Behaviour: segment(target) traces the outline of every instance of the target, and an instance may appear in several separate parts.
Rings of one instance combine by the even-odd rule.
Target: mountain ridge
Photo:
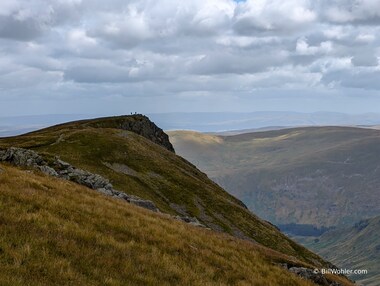
[[[309,278],[313,267],[327,267],[332,265],[280,233],[277,228],[254,215],[237,199],[227,193],[205,175],[186,160],[178,156],[161,140],[156,140],[145,133],[145,127],[128,131],[118,120],[140,122],[141,115],[134,115],[116,119],[97,119],[90,121],[73,122],[45,129],[20,136],[0,139],[0,149],[5,150],[9,148],[23,148],[39,154],[47,164],[58,164],[58,168],[72,168],[76,166],[84,171],[77,171],[87,177],[96,174],[108,179],[118,189],[132,195],[139,195],[142,199],[151,199],[166,215],[189,215],[197,218],[202,223],[219,234],[228,234],[243,239],[261,249],[266,253],[278,253],[274,256],[287,256],[285,260],[270,260],[270,263],[285,263],[287,270]],[[322,279],[327,286],[334,281],[340,281],[343,286],[351,283],[343,278],[318,276],[313,279]],[[2,174],[13,173],[12,169],[4,165]],[[12,177],[2,176],[0,182],[7,183]],[[153,136],[162,132],[155,128],[147,128],[151,130],[158,130]],[[31,170],[26,170],[26,182]],[[66,170],[53,170],[57,172],[63,171],[66,175]],[[75,183],[83,180],[74,178]],[[40,185],[34,182],[31,186]],[[142,129],[144,134],[138,134]]]
[[[19,147],[33,150],[49,159],[57,156],[61,159],[77,167],[102,176],[108,179],[119,190],[128,194],[137,196],[145,200],[153,201],[161,211],[173,215],[195,217],[203,224],[215,230],[228,233],[241,238],[250,239],[265,246],[290,255],[294,255],[312,263],[326,263],[317,256],[292,241],[278,231],[273,225],[260,219],[255,215],[249,212],[241,201],[227,193],[186,160],[175,155],[172,151],[157,144],[151,140],[134,132],[124,130],[119,120],[126,120],[130,122],[140,122],[141,118],[146,119],[140,115],[132,115],[123,117],[101,119],[73,122],[48,128],[20,136],[0,139],[0,148]]]

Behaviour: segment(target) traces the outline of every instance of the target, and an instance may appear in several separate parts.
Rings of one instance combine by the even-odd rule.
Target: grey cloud
[[[337,85],[348,88],[360,89],[369,90],[376,90],[380,89],[380,84],[379,80],[380,76],[380,71],[365,67],[355,72],[347,69],[342,70],[338,70],[326,73],[323,76],[322,81],[328,84],[333,85]]]
[[[108,62],[99,62],[97,63],[92,63],[77,65],[70,67],[65,71],[64,76],[65,80],[72,80],[79,83],[119,83],[131,81],[131,79],[129,75],[130,69],[123,67],[118,66]]]
[[[274,0],[260,1],[247,0],[239,4],[235,12],[235,18],[234,29],[241,34],[248,35],[259,32],[272,33],[294,33],[297,31],[305,31],[311,23],[315,21],[317,17],[317,13],[311,9],[311,1],[305,0],[298,0],[278,1]]]
[[[247,52],[242,51],[235,53],[229,53],[228,51],[209,54],[192,64],[190,71],[196,74],[234,74],[255,73],[264,71],[273,66],[279,67],[287,63],[287,54],[279,50],[274,50],[270,52],[262,50],[255,50]]]
[[[369,66],[367,67],[373,66],[377,66],[378,64],[378,58],[373,54],[372,53],[368,54],[359,53],[353,57],[351,61],[352,61],[353,65],[358,66]]]
[[[27,94],[28,92],[28,88],[43,85],[55,84],[61,81],[63,75],[59,72],[45,72],[41,70],[36,68],[24,67],[20,67],[15,71],[7,73],[0,76],[0,85],[3,90],[4,88],[11,89],[19,89],[23,90],[24,89]]]
[[[318,0],[321,16],[326,20],[334,23],[343,24],[357,24],[376,25],[380,23],[380,2],[376,0],[338,0],[328,1]]]
[[[26,41],[31,40],[41,35],[43,30],[42,26],[39,22],[34,19],[19,20],[11,16],[0,16],[0,38],[6,38],[8,39]]]
[[[380,76],[380,71],[373,71],[369,72],[357,73],[352,73],[348,75],[344,75],[344,77],[341,77],[341,82],[342,86],[354,88],[365,89],[380,89],[380,84],[379,80]]]
[[[80,18],[78,7],[79,1],[66,1],[55,0],[46,2],[42,0],[29,1],[14,0],[14,4],[10,10],[5,10],[0,13],[0,38],[4,38],[22,41],[28,41],[33,40],[47,32],[53,27],[61,25],[69,22],[73,23]]]

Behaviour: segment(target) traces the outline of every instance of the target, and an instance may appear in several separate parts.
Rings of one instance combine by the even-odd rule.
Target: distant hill
[[[186,131],[177,131],[169,132],[170,138],[178,153],[193,163],[232,194],[241,199],[249,208],[260,216],[278,225],[295,223],[314,226],[318,228],[345,225],[349,226],[353,222],[380,214],[380,131],[371,129],[340,127],[309,127],[250,133],[233,136],[219,136]]]
[[[361,221],[357,223],[353,226],[328,232],[318,238],[308,239],[302,238],[300,241],[330,261],[347,269],[363,269],[368,270],[369,275],[355,275],[351,277],[356,280],[360,280],[364,285],[373,286],[379,285],[380,277],[379,269],[380,261],[380,216],[377,217]]]
[[[373,113],[361,114],[348,114],[332,112],[324,112],[306,113],[294,112],[272,111],[262,111],[260,112],[250,112],[244,113],[224,112],[172,113],[164,113],[150,114],[150,117],[161,126],[164,130],[195,130],[203,132],[224,132],[234,130],[240,130],[266,128],[273,126],[286,127],[315,126],[325,126],[329,125],[348,126],[367,125],[365,126],[380,125],[380,114]]]

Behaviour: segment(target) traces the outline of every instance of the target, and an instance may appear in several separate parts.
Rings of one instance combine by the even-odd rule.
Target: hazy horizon
[[[159,126],[165,130],[191,130],[203,132],[219,132],[279,127],[323,126],[331,125],[342,126],[371,126],[380,125],[380,113],[350,114],[323,111],[311,113],[276,111],[260,111],[258,112],[191,112],[155,113],[145,114],[149,117]],[[48,114],[46,115],[12,116],[8,117],[0,116],[0,137],[18,135],[50,126],[71,121],[101,117],[123,115],[125,114]]]

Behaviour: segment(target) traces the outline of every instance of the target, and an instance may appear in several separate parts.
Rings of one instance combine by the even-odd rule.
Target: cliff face
[[[160,128],[146,116],[139,114],[134,115],[115,117],[103,118],[94,121],[94,120],[87,124],[87,126],[105,128],[113,128],[120,129],[133,132],[144,137],[174,153],[175,151],[172,145],[169,140],[169,136]]]

